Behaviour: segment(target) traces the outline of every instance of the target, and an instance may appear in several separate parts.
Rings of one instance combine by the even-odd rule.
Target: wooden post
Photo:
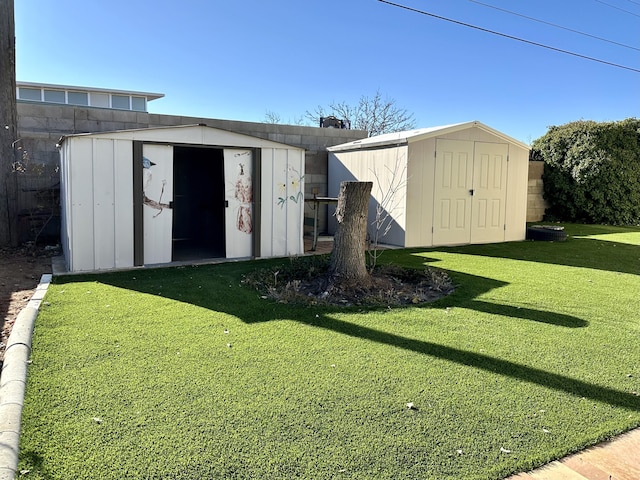
[[[16,191],[13,179],[13,164],[15,160],[14,147],[17,137],[16,84],[15,73],[15,41],[14,0],[0,0],[0,246],[7,246],[11,244],[17,244],[17,238],[15,225],[16,219]]]

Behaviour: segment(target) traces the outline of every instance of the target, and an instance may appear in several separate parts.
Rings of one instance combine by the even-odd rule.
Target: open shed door
[[[226,206],[225,215],[225,228],[226,258],[234,258],[251,257],[253,253],[253,159],[252,151],[247,149],[224,149],[225,202]]]
[[[172,216],[171,203],[173,199],[173,147],[169,145],[157,145],[143,144],[143,204],[144,264],[152,264],[167,263],[172,261]]]
[[[471,193],[473,178],[473,160],[474,142],[442,139],[437,139],[436,146],[436,157],[434,187],[434,204],[433,245],[462,244],[469,243],[471,234],[471,207],[472,197]]]

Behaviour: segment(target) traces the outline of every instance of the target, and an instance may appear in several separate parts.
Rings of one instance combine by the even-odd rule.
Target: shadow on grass
[[[577,397],[589,399],[634,411],[640,411],[640,397],[621,391],[588,383],[565,376],[484,355],[425,341],[413,339],[392,334],[335,319],[326,316],[313,322],[303,322],[303,323],[360,339],[364,339],[404,349],[478,369],[571,394]]]
[[[582,328],[587,327],[589,323],[585,320],[573,316],[546,311],[514,306],[475,300],[463,305],[466,308],[485,313],[520,319],[553,325],[570,328]]]
[[[626,243],[620,243],[589,238],[569,237],[565,242],[538,242],[534,241],[512,242],[497,244],[471,245],[452,247],[439,247],[435,249],[410,249],[416,254],[422,254],[434,250],[441,252],[509,259],[568,266],[631,274],[640,275],[640,246]]]
[[[337,309],[317,307],[317,317],[310,315],[308,308],[282,305],[260,299],[254,291],[239,286],[242,275],[254,270],[283,264],[283,259],[154,270],[146,270],[61,279],[62,282],[96,281],[126,289],[161,296],[212,310],[231,314],[249,324],[274,320],[288,319],[356,338],[365,339],[464,365],[586,398],[631,410],[640,411],[640,397],[628,393],[493,357],[420,340],[400,336],[332,318]],[[570,238],[565,242],[521,242],[428,249],[392,250],[385,254],[385,260],[407,267],[420,268],[436,259],[428,258],[429,251],[449,252],[465,255],[476,255],[604,270],[624,273],[639,274],[638,261],[640,248],[634,245],[604,241],[591,238]],[[505,286],[506,282],[459,272],[450,272],[457,285],[456,292],[450,296],[423,307],[427,309],[452,305],[485,313],[568,328],[588,327],[588,321],[573,316],[529,308],[521,308],[478,300],[486,292]],[[582,234],[588,235],[590,230],[584,226]]]
[[[30,469],[26,474],[25,478],[33,477],[36,473],[39,478],[46,480],[52,478],[46,471],[44,464],[44,458],[39,454],[33,451],[28,451],[20,454],[21,460],[25,462],[26,465],[29,465]],[[20,473],[19,477],[22,477],[22,473]]]
[[[586,398],[635,411],[640,411],[640,397],[621,391],[489,356],[421,340],[400,336],[336,319],[330,316],[339,309],[317,308],[318,317],[310,315],[309,308],[278,304],[259,299],[255,292],[241,287],[231,288],[238,284],[242,274],[254,269],[277,264],[271,261],[254,264],[227,264],[159,270],[143,270],[89,277],[95,281],[126,289],[158,295],[158,286],[162,285],[162,297],[233,315],[248,324],[287,319],[352,337],[368,340],[422,354],[564,392],[580,398]],[[476,300],[477,296],[490,290],[504,286],[505,282],[456,272],[456,280],[460,285],[454,295],[421,308],[429,309],[451,304],[492,314],[545,323],[562,327],[584,327],[588,325],[585,320],[557,313],[490,303]],[[424,258],[405,256],[405,260],[410,264],[423,265]],[[65,281],[79,281],[77,277]]]

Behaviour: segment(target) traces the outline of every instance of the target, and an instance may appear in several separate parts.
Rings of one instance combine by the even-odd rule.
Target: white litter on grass
[[[550,433],[550,431],[548,429],[544,428],[541,430],[545,433]]]
[[[92,418],[95,423],[100,424],[102,423],[102,419],[99,417],[94,417]]]
[[[463,450],[462,449],[459,449],[455,451],[459,454],[457,455],[461,455],[463,454]]]
[[[406,404],[406,407],[411,410],[417,410],[417,407],[415,407],[414,403],[410,402]]]
[[[500,450],[503,453],[507,454],[511,453],[511,450],[506,449],[503,447],[501,447]]]

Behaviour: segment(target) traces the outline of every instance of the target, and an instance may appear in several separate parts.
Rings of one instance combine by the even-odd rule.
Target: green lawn
[[[344,310],[276,304],[241,285],[242,274],[277,261],[234,263],[65,278],[51,286],[36,324],[21,438],[20,467],[32,479],[328,479],[497,479],[541,464],[640,425],[640,228],[566,225],[570,238],[560,243],[531,242],[384,252],[381,261],[422,268],[427,265],[447,270],[457,287],[455,294],[430,305],[396,309]]]

